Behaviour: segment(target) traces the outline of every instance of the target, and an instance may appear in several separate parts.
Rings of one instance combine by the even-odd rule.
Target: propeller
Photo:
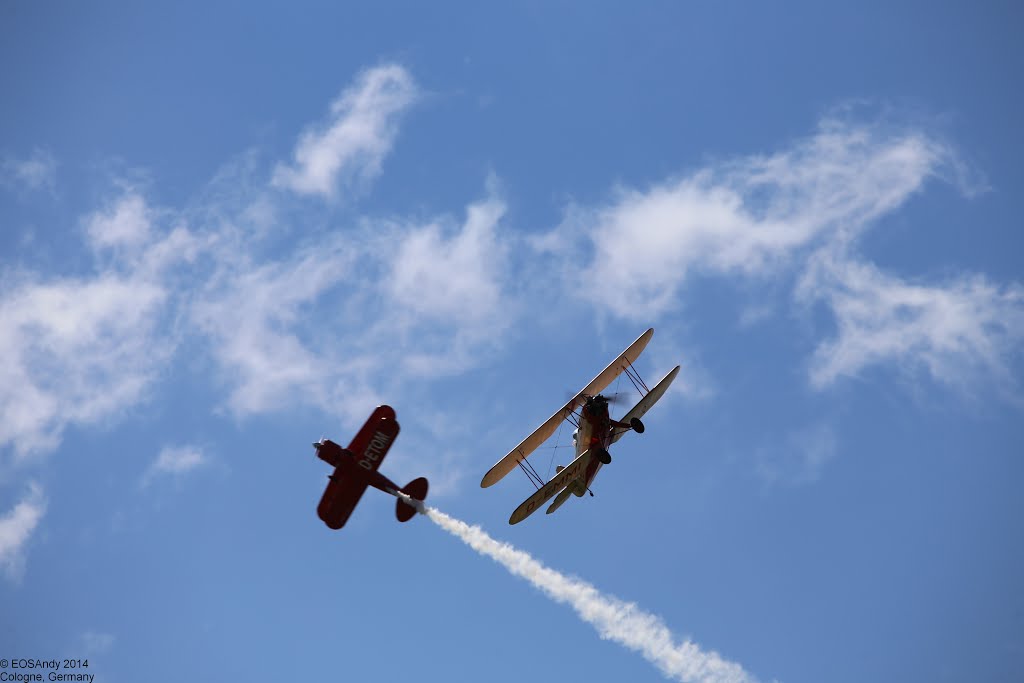
[[[616,394],[609,396],[598,394],[594,396],[584,395],[584,399],[587,401],[603,401],[610,405],[619,405],[623,403],[625,399],[624,394]]]

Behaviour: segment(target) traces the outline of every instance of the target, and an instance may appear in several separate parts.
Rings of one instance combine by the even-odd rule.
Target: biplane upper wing
[[[633,418],[640,418],[662,397],[677,375],[681,367],[677,365],[650,391],[620,420],[627,423]],[[616,432],[610,442],[615,443],[627,430]]]
[[[376,472],[400,430],[394,411],[390,406],[382,405],[377,408],[352,440],[347,450],[350,455],[333,457],[337,462],[335,472],[330,476],[330,480],[318,506],[318,516],[331,529],[341,529],[358,503],[369,484],[368,472]],[[334,444],[330,444],[335,449],[339,448]]]
[[[512,514],[509,520],[509,524],[516,524],[530,515],[544,503],[569,485],[577,478],[584,476],[593,459],[592,450],[588,449],[577,457],[571,464],[560,471],[548,482],[522,503]]]
[[[526,458],[539,446],[554,434],[560,424],[584,402],[586,396],[592,396],[601,392],[623,372],[625,368],[636,360],[645,348],[653,335],[653,328],[649,328],[584,388],[521,443],[495,464],[484,476],[481,482],[481,487],[488,487],[499,481],[511,471],[518,463]]]

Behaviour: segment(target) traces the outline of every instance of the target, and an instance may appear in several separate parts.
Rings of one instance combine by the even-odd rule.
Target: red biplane
[[[609,447],[628,431],[643,433],[644,426],[640,419],[663,395],[679,372],[678,364],[649,391],[632,366],[653,335],[653,327],[644,333],[583,389],[521,443],[493,466],[482,479],[480,487],[490,487],[519,465],[538,489],[514,511],[509,520],[509,524],[515,524],[532,514],[538,507],[557,494],[557,498],[547,509],[548,514],[554,513],[573,493],[579,497],[588,492],[592,481],[602,466],[611,462]],[[536,448],[553,435],[563,421],[568,421],[576,427],[573,437],[577,457],[568,466],[556,468],[556,476],[546,483],[526,459]],[[609,398],[599,393],[624,372],[643,397],[620,421],[609,416]]]
[[[417,512],[423,512],[422,502],[427,497],[428,479],[421,477],[400,488],[377,470],[401,429],[394,411],[388,404],[377,407],[346,449],[325,438],[313,444],[318,457],[336,468],[334,473],[328,476],[329,482],[318,507],[318,516],[330,529],[340,529],[345,524],[367,487],[371,486],[396,497],[396,517],[401,522],[409,521]]]

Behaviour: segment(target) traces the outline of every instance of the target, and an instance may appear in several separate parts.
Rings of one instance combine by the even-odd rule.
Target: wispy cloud
[[[910,373],[922,372],[936,381],[963,389],[982,383],[1001,387],[1011,393],[1016,387],[1011,362],[1024,345],[1024,288],[1018,284],[1000,287],[981,275],[962,275],[942,284],[915,284],[885,273],[872,265],[853,261],[830,249],[816,254],[799,290],[804,301],[824,301],[836,316],[837,335],[818,346],[811,363],[810,378],[814,387],[823,387],[842,377],[855,376],[866,367],[892,361]]]
[[[827,463],[838,455],[838,441],[834,430],[828,423],[819,423],[790,433],[780,445],[762,448],[756,454],[756,473],[768,485],[779,484],[793,486],[813,483],[819,479]]]
[[[176,228],[142,243],[130,259],[98,262],[95,272],[78,276],[48,277],[41,273],[24,273],[8,278],[0,297],[0,352],[6,360],[0,369],[0,446],[13,445],[16,455],[50,450],[59,443],[63,429],[70,423],[89,424],[106,419],[140,401],[176,347],[166,323],[173,292],[167,279],[170,266],[194,257],[194,240],[185,228]],[[85,221],[89,226],[102,224],[105,216],[122,216],[116,220],[125,225],[133,222],[126,214],[141,220],[149,212],[142,200],[133,194],[115,205],[135,207],[128,211],[102,212]],[[135,235],[142,229],[137,225],[123,229]]]
[[[185,445],[181,446],[165,446],[151,464],[144,475],[142,481],[143,485],[149,484],[154,478],[162,476],[170,476],[179,477],[200,467],[207,463],[207,459],[202,449],[193,445]]]
[[[390,151],[397,132],[398,117],[416,100],[417,88],[412,78],[402,66],[391,64],[369,69],[361,75],[356,84],[346,90],[332,103],[330,115],[326,122],[312,127],[302,134],[294,152],[293,165],[277,165],[273,178],[274,184],[301,194],[314,194],[329,198],[335,197],[338,189],[351,190],[374,178],[380,173],[383,160]]]
[[[579,288],[580,295],[626,319],[647,320],[678,305],[680,289],[692,275],[733,275],[764,278],[794,267],[794,259],[810,246],[827,239],[860,234],[875,219],[899,206],[948,163],[953,154],[945,146],[916,132],[894,133],[885,129],[828,119],[814,136],[774,155],[749,157],[711,166],[643,190],[620,188],[612,202],[594,208],[572,206],[564,224],[541,244],[562,253],[589,243],[589,259],[582,266],[593,275],[591,287]]]
[[[121,246],[134,247],[146,242],[150,236],[151,230],[150,209],[142,196],[134,191],[129,191],[119,198],[109,207],[90,216],[87,223],[87,235],[94,248],[105,248]]]
[[[17,454],[54,448],[68,422],[89,423],[102,419],[135,402],[153,378],[158,358],[167,350],[155,335],[156,319],[167,294],[156,284],[107,274],[93,280],[70,278],[47,282],[27,282],[4,294],[0,302],[0,317],[5,323],[0,332],[0,352],[6,360],[0,371],[0,406],[5,417],[0,426],[0,444],[13,444]]]
[[[494,316],[501,296],[497,278],[503,255],[496,233],[498,223],[505,211],[505,205],[500,199],[493,198],[468,206],[466,221],[455,235],[445,236],[441,227],[435,223],[410,230],[399,243],[390,270],[389,292],[399,304],[423,316],[444,321],[460,321],[476,323]]]
[[[219,270],[197,297],[190,316],[199,331],[210,336],[213,342],[211,350],[230,386],[229,408],[237,417],[273,410],[297,401],[323,405],[332,399],[339,366],[344,366],[344,357],[326,356],[333,343],[339,343],[329,331],[339,321],[334,317],[318,320],[312,313],[323,297],[337,288],[350,275],[355,251],[345,239],[336,239],[278,261],[255,264],[245,257],[234,263],[221,259]]]
[[[25,191],[54,190],[56,182],[56,176],[57,162],[53,155],[43,149],[35,149],[29,157],[23,159],[10,156],[4,157],[0,164],[0,184],[9,188]]]
[[[505,202],[492,192],[488,198],[467,206],[465,222],[454,228],[446,228],[435,222],[405,230],[389,263],[386,292],[399,313],[398,323],[420,340],[420,348],[406,356],[402,364],[419,376],[445,375],[471,365],[472,352],[478,345],[499,339],[515,314],[515,305],[509,298],[505,266],[508,244],[499,237],[500,222],[506,210]]]
[[[468,206],[466,222],[454,225],[446,218],[405,223],[366,221],[363,226],[323,236],[318,242],[272,260],[261,260],[235,245],[214,250],[215,272],[192,298],[188,318],[195,330],[210,341],[209,349],[229,394],[227,408],[238,418],[307,404],[356,423],[401,376],[435,376],[457,373],[479,361],[479,350],[492,344],[504,331],[510,306],[506,305],[502,269],[490,265],[503,248],[495,230],[505,206],[500,199],[490,197]]]
[[[108,633],[90,630],[83,633],[80,638],[80,646],[83,653],[91,656],[104,654],[110,651],[116,640],[115,636]]]
[[[10,580],[18,580],[23,574],[25,567],[25,547],[46,511],[46,502],[41,489],[37,484],[31,483],[25,496],[8,512],[0,518],[0,566]]]

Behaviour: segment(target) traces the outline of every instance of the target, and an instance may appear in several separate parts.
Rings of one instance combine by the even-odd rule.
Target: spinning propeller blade
[[[584,398],[588,400],[593,399],[602,399],[610,405],[618,405],[623,403],[627,399],[623,393],[615,393],[617,394],[609,395],[599,394],[595,396],[584,396]]]

